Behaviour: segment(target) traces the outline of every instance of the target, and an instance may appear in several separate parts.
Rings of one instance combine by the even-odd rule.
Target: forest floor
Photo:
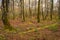
[[[51,20],[53,21],[49,20],[41,21],[40,23],[36,23],[38,22],[34,19],[29,19],[24,22],[22,22],[22,20],[18,18],[14,20],[11,20],[9,21],[12,26],[18,30],[16,32],[14,31],[11,32],[7,30],[3,30],[0,28],[0,35],[4,36],[4,40],[6,37],[6,40],[60,40],[60,27],[57,26],[58,22],[57,24],[56,20]],[[0,23],[0,27],[2,27],[3,25],[1,20]],[[1,40],[1,36],[0,38]],[[30,21],[31,20],[33,21]]]

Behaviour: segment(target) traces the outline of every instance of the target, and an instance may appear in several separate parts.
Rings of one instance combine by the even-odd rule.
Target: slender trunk
[[[30,0],[29,1],[29,13],[31,18],[32,15],[31,10],[30,6],[31,7],[30,3],[31,5]]]
[[[44,16],[43,7],[42,8],[42,16],[43,20],[45,20]]]
[[[58,21],[58,25],[60,28],[60,0],[59,0],[59,4],[58,11],[58,19],[59,17]]]
[[[25,17],[24,10],[24,0],[20,0],[20,5],[21,9],[20,14],[21,12],[22,16],[23,21],[25,21]]]
[[[45,13],[46,11],[45,20],[47,18],[48,14],[48,2],[49,1],[45,0]]]
[[[40,0],[38,0],[38,9],[37,20],[38,24],[40,21]]]
[[[35,11],[37,11],[36,6],[36,0],[35,1],[35,10],[34,14],[36,15],[37,12]]]
[[[52,21],[53,9],[53,0],[51,0],[51,5],[50,16],[50,17]]]
[[[13,10],[12,8],[13,12],[12,10],[13,14],[13,19],[15,19],[14,7],[14,0],[12,0],[13,2]]]
[[[45,20],[44,16],[43,5],[43,0],[41,1],[42,3],[41,9],[42,7],[41,11],[42,9],[42,13],[41,13],[42,15],[42,19]]]
[[[19,17],[22,18],[22,0],[20,0],[19,3]]]
[[[23,21],[25,21],[24,9],[24,0],[22,2],[22,13]]]

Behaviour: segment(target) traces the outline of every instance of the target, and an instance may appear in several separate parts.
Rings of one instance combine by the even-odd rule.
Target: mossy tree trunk
[[[24,0],[20,0],[21,5],[20,3],[21,8],[21,12],[23,21],[25,21],[25,17],[24,10]]]
[[[22,2],[22,15],[23,21],[25,21],[25,17],[24,10],[24,0]]]
[[[4,28],[4,29],[8,29],[11,30],[12,28],[10,24],[7,16],[8,16],[8,10],[9,12],[8,8],[9,4],[9,0],[2,0],[2,21],[5,27]]]

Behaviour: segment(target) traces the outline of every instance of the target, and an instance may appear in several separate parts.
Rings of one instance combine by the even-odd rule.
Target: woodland
[[[60,0],[0,0],[0,40],[60,40]]]

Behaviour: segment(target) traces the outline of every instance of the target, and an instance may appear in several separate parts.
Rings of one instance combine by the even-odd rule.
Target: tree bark
[[[4,28],[4,29],[8,29],[11,30],[12,28],[12,26],[10,25],[7,15],[8,17],[8,10],[9,12],[8,8],[9,4],[9,0],[2,0],[2,21],[5,27]]]
[[[38,0],[38,9],[37,20],[38,24],[40,21],[40,0]]]
[[[53,9],[53,0],[51,0],[51,5],[50,16],[50,17],[52,21]]]
[[[60,28],[60,0],[57,2],[59,2],[58,13],[58,25]]]

